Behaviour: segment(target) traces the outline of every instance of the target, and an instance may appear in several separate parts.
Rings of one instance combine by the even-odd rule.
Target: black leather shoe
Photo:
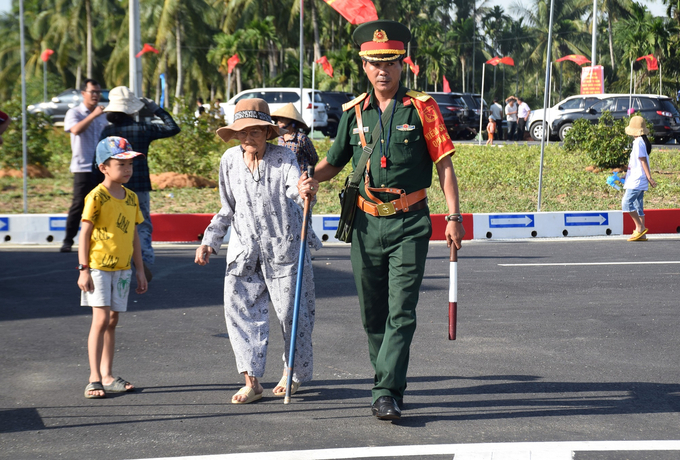
[[[401,410],[394,397],[386,396],[382,396],[375,401],[372,406],[372,414],[382,420],[396,420],[401,418]]]
[[[60,252],[63,253],[70,253],[72,250],[72,242],[71,244],[67,243],[63,243],[63,244],[60,249]]]

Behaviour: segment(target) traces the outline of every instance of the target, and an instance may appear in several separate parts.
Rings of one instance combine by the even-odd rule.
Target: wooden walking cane
[[[450,250],[450,274],[449,297],[449,340],[456,340],[457,315],[457,248],[452,240]]]
[[[299,256],[297,277],[293,316],[287,373],[287,382],[284,400],[284,404],[289,404],[291,395],[290,393],[293,381],[293,372],[295,357],[297,328],[304,268],[304,263],[306,251],[307,230],[310,204],[308,196],[304,201],[304,211],[301,235],[300,251]],[[307,173],[309,178],[313,177],[314,171],[314,166],[309,165]]]

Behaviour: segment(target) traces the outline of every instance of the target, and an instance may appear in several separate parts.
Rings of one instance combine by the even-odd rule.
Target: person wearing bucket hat
[[[308,128],[299,112],[291,102],[284,106],[273,113],[271,117],[277,124],[280,130],[285,131],[278,139],[278,145],[289,148],[296,156],[301,171],[306,171],[309,165],[315,166],[318,161],[318,155],[311,140],[300,130],[307,130]]]
[[[373,87],[370,93],[361,95],[343,106],[344,113],[339,124],[337,136],[327,155],[316,168],[315,180],[326,181],[338,174],[349,161],[363,171],[351,234],[351,261],[358,294],[363,325],[368,338],[370,360],[375,372],[371,408],[372,414],[383,421],[401,418],[411,342],[416,328],[416,307],[425,266],[432,227],[425,190],[431,186],[433,163],[436,167],[449,212],[445,232],[448,244],[459,248],[464,234],[459,206],[457,181],[451,158],[454,148],[436,102],[429,95],[403,87],[400,82],[405,48],[411,37],[408,27],[393,21],[379,20],[361,24],[355,31],[353,37],[359,47],[364,70]],[[368,160],[363,160],[365,152],[369,153]]]
[[[105,109],[107,120],[111,123],[101,132],[100,140],[110,136],[117,136],[127,139],[134,149],[144,155],[134,159],[134,173],[127,187],[137,194],[144,219],[143,223],[138,226],[146,275],[150,282],[152,275],[151,268],[155,260],[152,239],[153,228],[150,216],[150,192],[152,188],[147,158],[149,153],[150,144],[155,140],[174,136],[179,133],[180,129],[171,115],[152,100],[144,97],[138,98],[128,87],[120,86],[112,89],[109,93],[109,104]],[[134,116],[145,108],[160,119],[161,123],[152,123],[144,121],[136,121]]]
[[[97,144],[95,157],[98,168],[104,175],[104,181],[95,187],[85,198],[78,251],[79,269],[78,285],[81,290],[81,306],[92,307],[92,321],[88,339],[88,355],[90,367],[90,376],[84,394],[87,399],[104,398],[107,392],[125,392],[134,390],[133,385],[119,377],[115,378],[112,369],[115,346],[115,331],[119,318],[119,313],[126,311],[132,275],[131,259],[136,267],[137,294],[146,293],[148,285],[144,270],[137,226],[144,220],[136,193],[124,187],[133,173],[133,161],[143,154],[134,151],[126,139],[118,137],[108,137]]]
[[[651,144],[647,138],[649,131],[644,118],[640,116],[634,116],[630,118],[629,124],[625,129],[626,134],[634,138],[624,185],[624,195],[622,199],[622,210],[628,213],[635,225],[635,229],[627,241],[647,241],[647,235],[648,230],[645,226],[645,219],[643,197],[649,186],[656,187],[656,183],[652,177],[649,165],[649,154],[651,150]]]
[[[283,376],[273,390],[275,396],[285,396],[287,381],[286,369],[291,338],[291,328],[295,298],[298,258],[300,251],[304,198],[314,198],[319,184],[301,174],[294,154],[287,148],[266,142],[279,136],[279,128],[273,123],[267,103],[260,98],[240,100],[236,105],[233,124],[217,129],[217,134],[226,142],[238,139],[239,145],[228,148],[221,158],[219,172],[219,190],[222,206],[205,230],[201,245],[196,249],[195,262],[200,265],[208,264],[211,254],[217,254],[229,229],[231,233],[226,257],[227,263],[224,285],[224,306],[227,329],[239,373],[245,375],[245,386],[232,396],[232,404],[245,404],[262,399],[264,390],[259,380],[264,376],[269,332],[269,301],[273,305],[284,337]],[[302,287],[296,343],[296,355],[291,395],[304,383],[312,379],[313,365],[312,340],[315,310],[315,292],[310,254],[307,250],[304,262]],[[321,243],[310,226],[307,242],[312,249],[320,249]]]

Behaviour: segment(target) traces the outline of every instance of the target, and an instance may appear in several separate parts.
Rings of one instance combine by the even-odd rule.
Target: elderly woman
[[[273,124],[267,103],[261,99],[248,99],[237,102],[233,124],[216,130],[225,143],[234,138],[240,140],[240,145],[227,149],[220,162],[219,187],[222,206],[205,231],[201,245],[196,250],[195,262],[200,265],[208,264],[210,255],[218,252],[229,227],[232,227],[227,253],[227,264],[224,288],[224,304],[227,329],[236,360],[238,372],[245,375],[245,386],[232,396],[232,404],[245,404],[261,399],[264,391],[259,381],[264,375],[269,332],[268,309],[271,300],[284,335],[283,376],[273,392],[278,396],[285,395],[287,381],[286,366],[289,352],[303,216],[304,198],[314,199],[319,183],[300,173],[295,156],[289,149],[267,143],[279,135],[279,129]],[[306,251],[296,343],[296,355],[291,394],[304,382],[311,380],[313,367],[311,335],[314,323],[315,295],[311,259]],[[313,231],[308,229],[308,245],[318,250],[322,246]]]
[[[296,155],[301,171],[306,171],[309,165],[316,165],[318,161],[318,155],[313,144],[310,140],[301,130],[308,130],[307,126],[300,114],[292,103],[289,103],[272,113],[272,118],[284,133],[278,139],[278,145],[283,146],[288,148]]]

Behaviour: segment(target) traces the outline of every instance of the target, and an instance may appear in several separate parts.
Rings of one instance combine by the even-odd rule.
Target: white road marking
[[[263,459],[290,460],[320,460],[366,458],[385,458],[434,455],[453,455],[455,460],[570,460],[574,452],[581,451],[680,451],[680,440],[651,440],[647,441],[583,441],[495,443],[422,445],[348,448],[244,453],[178,457],[167,457],[144,460],[259,460]]]
[[[588,263],[584,262],[574,263],[538,263],[516,264],[498,264],[498,266],[509,267],[520,267],[543,266],[589,266],[612,265],[642,265],[665,264],[680,264],[680,261],[631,261],[627,262],[598,262]]]

